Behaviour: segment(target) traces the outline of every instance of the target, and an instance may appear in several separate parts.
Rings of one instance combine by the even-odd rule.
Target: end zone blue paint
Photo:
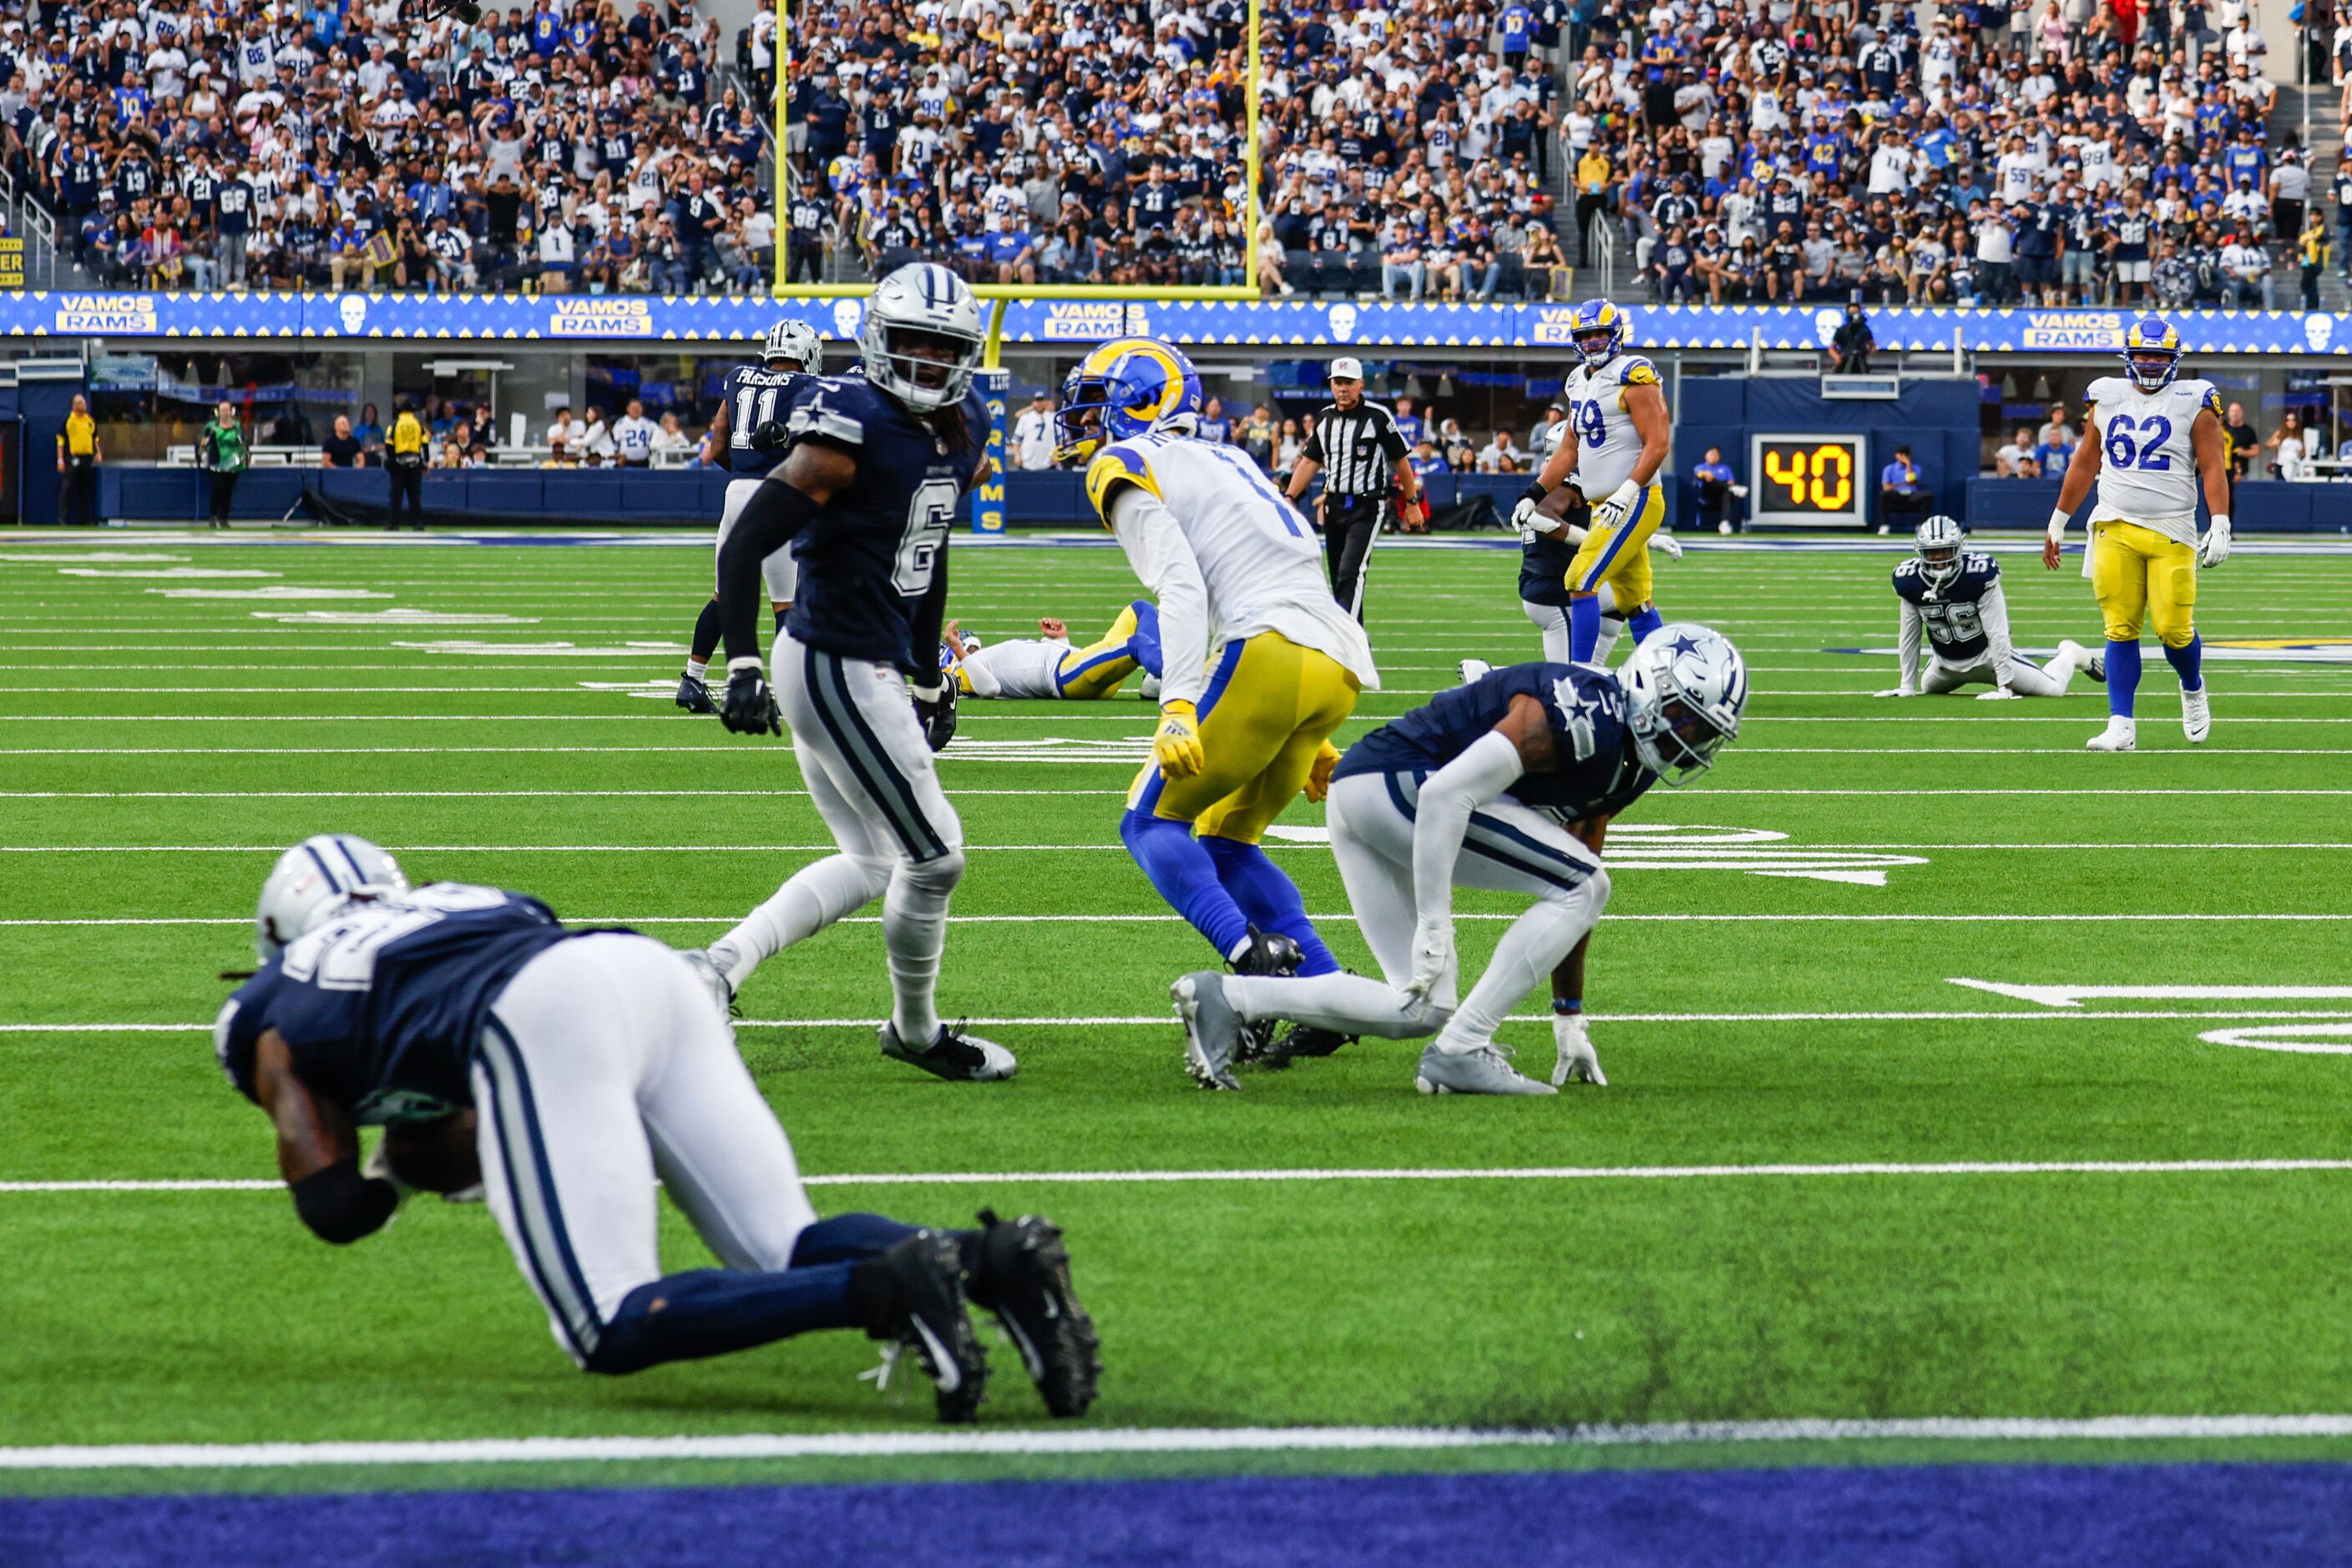
[[[1975,1465],[1817,1469],[1226,1478],[1174,1480],[276,1496],[73,1498],[0,1500],[0,1562],[77,1568],[155,1563],[184,1568],[241,1568],[255,1563],[334,1563],[341,1568],[416,1563],[698,1564],[803,1562],[840,1568],[872,1563],[1153,1564],[1171,1568],[1281,1568],[1328,1562],[1355,1568],[1449,1568],[1459,1563],[1628,1568],[1685,1563],[1829,1565],[2340,1563],[2352,1557],[2352,1465],[2204,1464],[2115,1467]]]

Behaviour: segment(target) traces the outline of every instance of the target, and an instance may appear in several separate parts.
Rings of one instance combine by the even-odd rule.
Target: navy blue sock
[[[794,1269],[861,1260],[877,1254],[915,1233],[920,1228],[868,1213],[847,1213],[819,1220],[802,1231],[791,1254],[790,1266]]]
[[[726,1354],[811,1331],[858,1327],[862,1322],[851,1304],[850,1279],[856,1264],[837,1264],[770,1273],[707,1268],[671,1275],[641,1287],[625,1297],[586,1354],[588,1370],[605,1373],[627,1373],[664,1363]]]
[[[2142,673],[2142,651],[2138,639],[2127,641],[2108,639],[2105,649],[2106,688],[2113,716],[2128,718],[2133,716],[2136,692]]]
[[[1258,846],[1209,835],[1198,840],[1215,865],[1219,880],[1250,921],[1261,931],[1282,933],[1297,942],[1304,958],[1297,973],[1305,977],[1338,972],[1339,966],[1306,914],[1303,900],[1295,883]]]
[[[720,611],[717,599],[706,602],[698,616],[690,644],[690,659],[707,664],[721,640],[722,630]]]
[[[1121,819],[1120,835],[1134,859],[1169,906],[1193,925],[1223,958],[1230,958],[1248,940],[1249,920],[1221,883],[1212,856],[1194,837],[1190,824],[1157,818],[1147,813],[1129,808]]]
[[[2194,692],[2201,689],[2201,637],[2194,634],[2187,645],[2178,647],[2164,644],[2165,656],[2179,676],[2183,691]]]
[[[1663,617],[1653,604],[1645,604],[1627,617],[1628,627],[1637,646],[1652,633],[1659,629],[1664,624]]]
[[[1137,615],[1137,627],[1129,641],[1129,651],[1142,669],[1154,678],[1163,677],[1159,619],[1156,605],[1149,600],[1138,600],[1130,606]]]
[[[1591,594],[1571,597],[1570,607],[1571,659],[1578,662],[1588,662],[1592,658],[1601,629],[1601,614],[1597,597]]]
[[[783,631],[788,612],[784,610],[772,610],[773,627],[776,632],[780,634]]]

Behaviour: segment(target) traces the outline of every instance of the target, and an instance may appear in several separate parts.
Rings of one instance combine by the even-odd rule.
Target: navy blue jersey
[[[545,905],[525,895],[460,884],[437,883],[394,897],[354,903],[345,913],[299,938],[231,997],[215,1026],[215,1048],[222,1067],[239,1091],[255,1099],[255,1049],[261,1034],[277,1029],[291,1051],[295,1073],[311,1091],[345,1110],[361,1125],[436,1117],[471,1104],[468,1076],[484,1016],[507,984],[530,959],[570,936]]]
[[[1476,681],[1439,693],[1429,702],[1363,737],[1341,758],[1334,777],[1372,773],[1431,773],[1450,763],[1503,721],[1516,697],[1528,695],[1542,703],[1561,765],[1550,773],[1524,775],[1504,793],[1521,804],[1572,820],[1620,812],[1644,793],[1657,777],[1638,758],[1625,719],[1625,696],[1616,678],[1598,666],[1536,663],[1497,668]]]
[[[1525,603],[1562,607],[1570,603],[1567,575],[1579,546],[1545,535],[1538,535],[1524,544],[1518,595]]]
[[[969,390],[961,406],[962,431],[953,443],[862,376],[826,377],[799,399],[791,424],[793,442],[811,439],[836,446],[856,458],[856,477],[821,509],[793,547],[802,575],[786,626],[796,641],[836,655],[916,668],[909,637],[916,605],[930,589],[961,501],[984,451],[991,418],[979,391]]]
[[[751,446],[751,437],[761,424],[772,420],[789,422],[793,407],[821,379],[796,370],[772,370],[760,363],[748,363],[729,371],[722,388],[722,403],[729,412],[730,431],[728,444],[716,454],[718,465],[734,473],[762,473],[781,459],[782,452],[759,453]]]
[[[1950,663],[1966,663],[1983,657],[1990,646],[1979,605],[2000,581],[2000,563],[1989,553],[1965,551],[1959,555],[1959,574],[1940,587],[1930,585],[1922,573],[1923,562],[1915,555],[1895,568],[1892,583],[1899,597],[1919,608],[1927,637],[1937,658]]]

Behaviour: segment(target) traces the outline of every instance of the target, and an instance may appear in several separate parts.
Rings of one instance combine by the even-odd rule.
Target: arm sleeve
[[[984,656],[988,650],[983,648],[981,653],[964,657],[958,665],[971,693],[978,698],[992,699],[999,696],[1002,690],[1002,683]]]
[[[930,584],[918,603],[911,619],[908,670],[919,689],[933,693],[942,680],[938,658],[948,592],[950,547],[943,540],[934,562]]]
[[[1900,616],[1898,634],[1899,685],[1906,689],[1918,690],[1924,624],[1918,607],[1907,599],[1898,599]]]
[[[1110,520],[1115,535],[1142,583],[1158,601],[1162,654],[1161,704],[1181,700],[1197,703],[1204,686],[1209,638],[1209,599],[1197,560],[1174,517],[1158,498],[1132,484],[1119,487],[1110,502]]]
[[[1450,916],[1454,868],[1473,811],[1496,797],[1525,773],[1517,746],[1504,734],[1491,730],[1421,785],[1413,837],[1412,864],[1416,910],[1420,920]]]
[[[2004,686],[2009,683],[2011,667],[2014,655],[2003,590],[1996,580],[1988,589],[1979,604],[1979,618],[1989,642],[1987,658],[1995,665],[1998,680]]]

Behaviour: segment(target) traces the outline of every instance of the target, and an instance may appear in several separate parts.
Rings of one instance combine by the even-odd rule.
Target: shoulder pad
[[[2090,383],[2085,391],[2085,400],[2095,404],[2113,399],[2120,395],[2126,384],[2122,377],[2106,376],[2095,379]]]
[[[871,391],[863,384],[827,380],[820,381],[794,405],[788,428],[793,438],[810,436],[846,446],[861,446],[865,439],[867,411],[864,405],[873,396]]]
[[[2218,388],[2209,382],[2200,379],[2182,384],[2175,384],[2184,392],[2193,396],[2197,406],[2200,411],[2210,411],[2218,420],[2223,417],[2223,405]]]
[[[1622,385],[1659,385],[1660,379],[1653,363],[1643,357],[1635,356],[1627,359],[1620,377]]]
[[[1895,568],[1892,574],[1892,584],[1898,595],[1907,598],[1913,597],[1918,589],[1918,573],[1919,562],[1916,556],[1903,562]]]
[[[2000,568],[1997,560],[1988,552],[1971,552],[1964,553],[1963,567],[1965,572],[1985,575],[1990,580],[1997,580],[2000,574]]]
[[[1100,450],[1089,463],[1085,480],[1087,498],[1107,527],[1109,523],[1108,506],[1117,487],[1123,483],[1135,485],[1158,499],[1165,500],[1150,468],[1148,457],[1138,442],[1116,443]]]

